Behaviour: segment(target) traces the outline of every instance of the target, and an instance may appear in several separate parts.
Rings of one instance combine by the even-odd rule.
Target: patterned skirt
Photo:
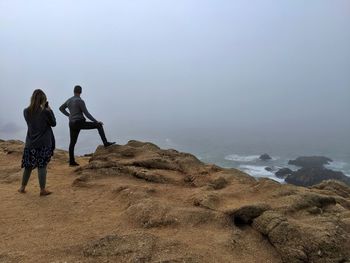
[[[38,168],[42,168],[46,166],[50,161],[52,156],[53,156],[53,151],[51,147],[49,147],[43,146],[45,147],[37,148],[27,148],[27,146],[24,150],[21,167],[24,168],[30,168],[34,169],[38,167]]]

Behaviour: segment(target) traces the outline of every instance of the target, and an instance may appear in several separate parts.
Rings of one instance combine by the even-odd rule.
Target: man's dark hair
[[[81,86],[77,85],[74,87],[74,93],[81,94],[82,93],[82,89]]]

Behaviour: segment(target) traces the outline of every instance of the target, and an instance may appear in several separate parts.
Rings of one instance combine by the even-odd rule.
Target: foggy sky
[[[253,142],[275,140],[329,145],[350,146],[350,2],[346,0],[290,0],[284,1],[262,0],[195,0],[141,0],[110,1],[66,0],[36,1],[0,0],[0,138],[16,138],[24,140],[26,128],[22,114],[34,89],[39,88],[44,89],[59,124],[54,130],[60,147],[67,148],[68,132],[68,119],[58,111],[58,107],[71,96],[74,85],[78,84],[83,87],[83,97],[92,116],[105,123],[107,135],[121,143],[131,139],[158,140],[175,147],[180,140],[201,144],[230,143],[234,141]],[[99,141],[97,132],[82,132],[78,148],[94,149]],[[89,140],[93,145],[83,146]]]

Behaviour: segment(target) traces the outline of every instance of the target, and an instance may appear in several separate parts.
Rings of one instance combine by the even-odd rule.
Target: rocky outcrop
[[[321,156],[311,156],[307,157],[299,157],[294,160],[290,160],[289,163],[290,164],[298,166],[302,168],[289,174],[285,177],[285,182],[300,186],[311,186],[320,183],[325,180],[337,180],[346,184],[350,185],[350,178],[345,175],[339,171],[334,171],[323,166],[328,164],[333,161],[329,158]],[[287,171],[286,168],[283,170]]]
[[[333,180],[325,180],[327,181],[323,181],[319,184],[313,186],[312,188],[326,191],[330,194],[331,193],[335,194],[344,198],[350,198],[350,188],[345,184],[341,182]]]
[[[259,158],[259,160],[266,161],[273,159],[266,153],[262,154]]]
[[[297,171],[294,172],[286,177],[285,182],[300,186],[310,186],[321,183],[324,180],[337,180],[341,182],[343,182],[349,185],[350,185],[350,178],[346,176],[341,172],[335,171],[329,169],[323,168],[302,168]]]
[[[257,231],[262,237],[266,237],[269,243],[278,254],[282,262],[341,262],[350,257],[350,245],[345,241],[350,238],[349,221],[350,216],[346,186],[338,187],[330,194],[324,193],[329,187],[319,185],[311,190],[288,185],[281,185],[267,179],[257,181],[233,169],[224,169],[216,166],[202,163],[196,158],[189,154],[180,153],[174,150],[163,150],[152,144],[132,141],[123,146],[117,145],[106,149],[99,147],[90,160],[88,165],[76,171],[87,183],[107,177],[126,177],[144,181],[147,184],[151,184],[154,190],[145,192],[135,188],[124,188],[115,192],[118,199],[129,204],[125,209],[123,220],[128,221],[137,229],[181,229],[190,226],[200,226],[203,231],[208,226],[218,232],[222,230],[237,233],[241,230],[240,238],[234,238],[234,250],[243,246],[242,235],[246,235],[252,238],[249,228]],[[181,195],[176,194],[172,197],[171,192],[164,194],[170,197],[162,201],[159,190],[169,186],[182,188]],[[190,255],[186,258],[199,260],[198,256]],[[287,175],[292,170],[281,170]],[[153,240],[160,240],[156,234]],[[149,252],[145,258],[152,258]],[[243,195],[250,201],[244,201]],[[205,257],[200,261],[207,262]],[[118,240],[121,236],[112,238]],[[154,262],[149,259],[144,262]]]
[[[335,181],[325,181],[310,188],[300,187],[289,184],[281,184],[269,179],[256,179],[234,169],[226,169],[199,161],[195,156],[173,150],[164,150],[151,143],[131,141],[125,145],[115,145],[107,148],[99,147],[91,157],[76,157],[82,166],[75,170],[67,165],[65,154],[49,164],[50,184],[57,185],[53,195],[44,200],[33,194],[33,186],[26,195],[13,194],[18,186],[18,182],[11,186],[13,190],[4,194],[9,185],[2,187],[0,208],[8,212],[1,220],[3,242],[0,243],[0,260],[18,262],[164,262],[250,262],[293,263],[306,262],[335,263],[350,261],[350,188],[345,184]],[[1,151],[0,170],[2,175],[5,165],[17,165],[22,155]],[[18,232],[23,231],[14,239],[15,233],[9,229],[18,225]],[[24,212],[29,219],[24,221],[17,215]],[[46,214],[35,221],[37,217],[33,210]],[[27,256],[35,249],[35,261]],[[43,240],[37,236],[38,232],[47,237]],[[31,209],[22,209],[27,204]]]
[[[293,171],[291,169],[287,168],[281,168],[283,169],[279,169],[275,174],[278,178],[284,179],[285,178],[289,175],[293,173]]]
[[[320,168],[330,163],[330,162],[334,162],[330,158],[321,156],[302,156],[304,157],[299,157],[294,160],[290,160],[288,163],[288,164],[297,166],[305,168]]]
[[[215,165],[205,164],[201,162],[193,155],[186,153],[181,153],[175,150],[162,150],[157,146],[151,143],[143,143],[135,141],[130,141],[125,145],[114,145],[108,148],[98,147],[96,151],[91,158],[88,165],[82,168],[78,169],[78,172],[91,176],[90,170],[99,172],[92,176],[111,175],[117,175],[126,174],[136,178],[155,183],[168,183],[182,185],[195,186],[210,185],[215,189],[220,189],[224,188],[229,177],[217,176],[220,174],[229,174],[233,171],[223,169]],[[208,177],[209,174],[216,174],[216,176]],[[234,172],[237,173],[236,169]]]

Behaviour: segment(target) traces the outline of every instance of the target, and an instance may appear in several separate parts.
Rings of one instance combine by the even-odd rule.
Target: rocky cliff
[[[67,155],[64,151],[59,151],[50,165],[48,175],[49,188],[55,192],[52,196],[39,199],[36,179],[31,179],[27,194],[23,195],[15,193],[21,173],[19,168],[22,146],[21,142],[0,142],[0,172],[1,218],[0,232],[4,242],[0,243],[0,262],[292,262],[350,262],[350,188],[338,181],[327,181],[309,188],[299,187],[287,184],[283,185],[268,179],[257,180],[235,169],[224,169],[214,165],[202,163],[193,155],[171,150],[164,150],[151,143],[132,141],[125,145],[117,145],[107,148],[99,147],[91,157],[79,157],[82,166],[74,170],[66,165]]]

